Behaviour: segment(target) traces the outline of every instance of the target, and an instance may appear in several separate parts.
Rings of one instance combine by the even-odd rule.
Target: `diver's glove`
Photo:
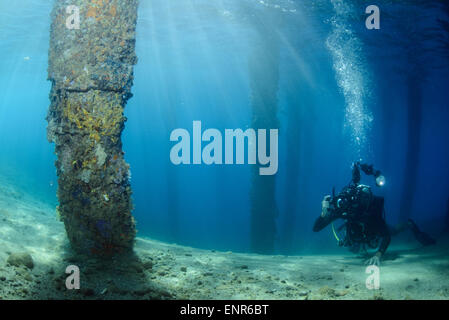
[[[378,267],[380,266],[380,259],[382,255],[382,253],[381,252],[377,252],[376,254],[369,259],[365,261],[365,264],[369,266],[372,265],[374,265]]]
[[[330,195],[326,195],[322,201],[322,206],[321,217],[323,218],[327,217],[330,213],[331,212],[330,207],[331,196]]]

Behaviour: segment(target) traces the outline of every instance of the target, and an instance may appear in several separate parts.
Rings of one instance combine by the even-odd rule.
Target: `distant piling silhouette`
[[[406,156],[400,211],[400,221],[406,221],[412,213],[413,204],[413,200],[415,197],[418,174],[420,153],[421,149],[421,139],[422,115],[422,90],[421,85],[422,79],[417,74],[423,74],[422,69],[416,74],[410,74],[407,79],[407,133]]]
[[[251,93],[252,123],[252,128],[274,129],[279,127],[279,121],[277,117],[278,107],[277,97],[279,86],[279,42],[278,35],[261,24],[260,24],[255,37],[252,52],[249,58],[249,74]],[[250,226],[250,244],[252,252],[263,254],[273,254],[275,250],[276,228],[276,221],[278,214],[278,210],[276,200],[276,175],[259,175],[259,167],[254,167],[251,172],[252,182],[250,194],[251,207]],[[271,152],[268,146],[267,155]]]
[[[129,165],[125,162],[122,147],[121,136],[126,119],[123,113],[125,105],[132,95],[133,67],[137,61],[135,53],[135,35],[138,0],[102,0],[96,1],[78,0],[56,0],[51,16],[52,20],[50,40],[48,78],[52,83],[50,97],[51,103],[47,117],[48,125],[47,132],[49,141],[55,143],[59,206],[57,211],[64,224],[72,247],[77,251],[94,255],[107,256],[132,251],[136,232],[134,219],[131,214],[132,208]],[[70,16],[79,13],[79,26],[71,25]]]
[[[449,196],[447,199],[447,209],[446,213],[445,228],[446,231],[449,232]]]

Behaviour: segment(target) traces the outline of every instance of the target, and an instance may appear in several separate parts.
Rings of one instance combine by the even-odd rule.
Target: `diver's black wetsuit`
[[[367,210],[361,210],[353,214],[349,217],[344,217],[341,212],[331,211],[326,217],[318,217],[314,224],[313,231],[317,232],[321,230],[337,219],[341,218],[346,220],[346,233],[350,236],[350,240],[354,243],[362,243],[367,244],[372,247],[380,242],[378,246],[378,252],[384,254],[390,244],[391,238],[389,229],[383,216],[384,208],[384,198],[382,197],[374,196]]]
[[[367,247],[374,249],[377,248],[376,258],[383,256],[389,246],[392,236],[408,229],[412,231],[415,237],[424,246],[435,244],[435,240],[424,232],[421,232],[413,220],[409,219],[401,225],[394,228],[387,226],[384,215],[384,198],[373,195],[369,186],[360,184],[360,172],[362,171],[367,175],[373,175],[376,179],[376,185],[381,186],[385,183],[385,179],[379,170],[375,170],[372,165],[362,164],[356,161],[353,165],[351,183],[347,186],[336,197],[333,189],[333,196],[328,195],[324,197],[322,204],[322,216],[318,217],[313,227],[313,231],[317,232],[323,229],[337,219],[342,219],[346,222],[343,226],[346,232],[344,239],[340,239],[336,236],[340,246],[350,247],[352,252],[356,252]]]

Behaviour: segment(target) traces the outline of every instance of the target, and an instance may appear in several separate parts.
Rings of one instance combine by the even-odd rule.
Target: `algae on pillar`
[[[47,132],[49,141],[55,143],[58,180],[59,215],[64,223],[71,245],[76,251],[107,256],[132,250],[136,231],[134,219],[131,214],[132,208],[129,165],[125,162],[122,148],[121,135],[126,119],[123,113],[128,99],[132,96],[133,68],[137,61],[135,53],[135,35],[138,0],[55,0],[54,6],[51,16],[52,20],[50,40],[48,77],[52,84],[50,96],[51,103],[47,117],[48,125]],[[79,12],[80,21],[79,29],[69,27],[66,22],[70,15],[69,6],[75,6]]]

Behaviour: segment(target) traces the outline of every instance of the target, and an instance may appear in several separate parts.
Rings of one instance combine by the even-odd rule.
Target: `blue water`
[[[293,236],[288,253],[319,252],[336,245],[329,230],[316,234],[311,231],[313,223],[320,212],[321,200],[335,186],[338,191],[350,181],[351,162],[361,159],[373,164],[385,174],[388,183],[381,189],[374,187],[372,179],[364,177],[362,181],[373,186],[374,193],[385,196],[387,221],[392,224],[400,222],[400,211],[408,207],[408,215],[438,234],[448,209],[449,185],[449,58],[449,7],[445,1],[376,1],[381,10],[381,30],[365,29],[365,1],[310,1],[196,0],[142,0],[140,4],[136,48],[139,61],[135,68],[133,95],[126,108],[127,124],[122,138],[127,161],[131,164],[134,209],[139,235],[201,248],[238,251],[250,251],[250,193],[252,165],[210,166],[204,165],[174,166],[169,160],[170,132],[178,127],[192,131],[192,121],[201,120],[204,128],[233,129],[251,127],[251,94],[248,61],[254,46],[254,34],[261,23],[277,34],[279,41],[278,117],[280,121],[279,152],[279,169],[276,175],[276,196],[278,208],[276,246],[278,252],[286,252],[285,228],[292,228]],[[46,141],[46,117],[50,84],[46,79],[51,1],[28,0],[0,1],[0,173],[14,179],[19,186],[43,201],[57,205],[54,146]],[[404,189],[407,180],[413,188]],[[293,221],[286,218],[293,210]],[[407,198],[410,206],[403,206]]]

